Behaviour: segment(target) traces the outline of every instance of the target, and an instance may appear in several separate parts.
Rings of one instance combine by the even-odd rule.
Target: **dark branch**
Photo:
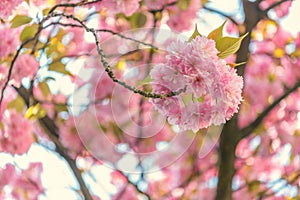
[[[279,103],[293,92],[297,90],[300,86],[300,81],[293,86],[293,87],[289,89],[280,97],[270,105],[257,117],[255,121],[254,121],[249,125],[241,130],[243,138],[249,136],[257,127],[264,119]]]
[[[70,7],[74,7],[87,5],[96,3],[101,1],[103,0],[99,0],[91,1],[84,0],[78,3],[67,3],[57,4],[50,9],[49,14],[50,14],[56,10],[57,8],[61,7],[65,8]]]
[[[68,18],[66,19],[71,19],[77,22],[88,32],[92,33],[94,37],[97,49],[98,54],[104,67],[106,72],[111,79],[115,82],[127,89],[135,93],[137,93],[147,98],[166,98],[170,97],[175,96],[185,91],[185,87],[177,91],[171,91],[170,93],[164,94],[160,94],[148,92],[139,89],[133,86],[129,85],[125,82],[116,78],[114,73],[111,68],[106,59],[106,57],[100,45],[100,42],[97,35],[97,30],[87,27],[81,20],[76,17],[72,15],[68,15],[63,13],[51,13],[50,17],[55,17],[62,16]]]
[[[225,14],[225,13],[222,12],[218,10],[211,8],[210,8],[206,6],[205,6],[202,8],[208,11],[213,12],[222,16],[228,19],[233,23],[238,26],[240,24],[234,19],[232,19],[234,18],[230,16]]]
[[[266,13],[272,9],[273,9],[278,6],[285,2],[290,1],[294,1],[292,0],[284,0],[276,2],[266,9],[263,11]]]
[[[49,138],[55,145],[55,149],[57,153],[61,155],[66,161],[70,167],[79,184],[80,188],[81,191],[85,199],[86,200],[93,200],[88,188],[85,183],[81,174],[81,171],[77,168],[76,163],[76,161],[71,158],[67,153],[65,148],[63,146],[59,140],[57,131],[58,129],[54,122],[48,116],[44,116],[46,117],[39,119],[39,122],[46,134]],[[24,88],[25,87],[21,87],[19,88],[15,88],[18,93],[24,100],[26,104],[29,104],[30,95],[29,91]]]
[[[10,65],[8,73],[7,78],[1,91],[0,103],[0,107],[1,105],[4,97],[4,93],[7,87],[9,82],[12,75],[13,68],[18,56],[19,56],[20,53],[23,47],[30,42],[34,40],[41,30],[40,27],[37,32],[34,36],[34,37],[31,38],[25,41],[21,44],[13,58],[13,59]]]

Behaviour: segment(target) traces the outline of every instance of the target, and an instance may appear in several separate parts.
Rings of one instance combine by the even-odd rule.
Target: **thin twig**
[[[55,145],[55,151],[63,157],[69,165],[80,186],[80,189],[85,199],[86,200],[93,200],[93,199],[86,184],[85,183],[81,174],[81,171],[77,168],[76,163],[76,161],[70,157],[67,153],[66,149],[63,146],[59,140],[57,130],[58,132],[58,128],[54,122],[46,114],[46,116],[38,120],[44,130],[46,134],[49,138]],[[30,92],[29,94],[28,90],[21,86],[20,88],[16,88],[16,89],[18,93],[28,105],[28,101],[30,97]]]
[[[62,7],[66,8],[69,7],[74,7],[87,5],[96,3],[101,1],[103,0],[99,0],[91,1],[84,0],[78,3],[67,3],[57,4],[50,9],[49,14],[50,14],[56,10],[57,8]]]
[[[278,6],[285,2],[290,1],[294,1],[292,0],[284,0],[276,2],[270,6],[266,9],[263,11],[266,13],[272,9],[273,9]]]
[[[52,18],[53,17],[62,16],[68,18],[66,19],[71,19],[79,23],[88,32],[92,33],[94,37],[97,49],[98,54],[108,76],[115,82],[127,89],[135,93],[137,93],[147,98],[166,98],[170,97],[175,96],[185,91],[185,88],[180,89],[177,91],[172,91],[168,93],[164,94],[160,94],[148,92],[139,89],[133,86],[129,85],[125,82],[116,78],[114,73],[111,68],[106,59],[106,57],[100,45],[100,42],[97,35],[97,30],[87,27],[81,20],[76,17],[72,15],[68,15],[63,13],[51,13]]]
[[[232,19],[234,18],[230,16],[225,14],[225,13],[222,12],[218,10],[211,8],[210,8],[206,6],[205,6],[202,8],[208,11],[216,13],[226,18],[227,18],[233,23],[238,26],[240,24],[234,19]]]
[[[20,53],[23,47],[30,42],[34,40],[37,35],[38,35],[41,30],[42,29],[38,29],[37,33],[31,38],[30,38],[22,43],[18,49],[11,62],[8,73],[7,78],[5,82],[1,91],[0,103],[0,107],[1,105],[4,97],[4,93],[7,87],[9,82],[12,75],[13,68],[18,56],[19,56]]]

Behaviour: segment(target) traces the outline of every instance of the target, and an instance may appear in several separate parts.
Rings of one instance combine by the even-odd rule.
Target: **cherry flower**
[[[8,152],[12,154],[22,154],[27,152],[34,141],[34,137],[32,133],[32,124],[26,119],[21,115],[14,110],[10,110],[5,112],[2,120],[3,124],[3,127],[4,128],[0,129],[0,150],[6,152]]]
[[[21,82],[24,77],[28,77],[31,79],[33,78],[35,74],[39,67],[39,63],[37,62],[33,56],[27,54],[23,54],[18,57],[15,63],[15,65],[12,72],[12,80],[9,82],[18,88],[21,84]]]
[[[171,44],[169,50],[169,54],[166,58],[166,63],[162,63],[155,65],[150,74],[153,80],[153,92],[161,94],[167,93],[171,91],[177,91],[181,89],[186,91],[175,97],[160,99],[154,99],[150,100],[155,106],[157,110],[168,117],[169,123],[178,125],[181,130],[192,130],[196,132],[200,129],[209,127],[211,125],[219,125],[226,122],[229,119],[238,111],[238,106],[242,99],[241,95],[243,84],[242,78],[236,74],[236,70],[226,65],[225,60],[219,59],[217,55],[218,51],[215,46],[215,42],[205,37],[198,36],[190,42],[182,42],[178,41]]]
[[[4,188],[3,190],[0,190],[0,199],[15,199],[17,200],[30,199],[34,200],[39,198],[39,195],[43,193],[44,189],[41,182],[41,178],[40,174],[43,172],[43,168],[41,163],[30,163],[29,167],[21,172],[17,170],[12,164],[7,164],[2,170],[0,167],[0,185],[1,189]],[[11,188],[11,190],[5,190],[5,186]]]
[[[0,65],[0,88],[3,88],[6,81],[6,77],[8,73],[8,69],[9,69],[7,65],[7,63],[4,63]]]
[[[80,152],[84,149],[84,147],[77,132],[73,117],[69,117],[66,121],[65,124],[60,124],[59,127],[60,132],[59,135],[60,136],[59,138],[63,145],[69,150],[69,154],[73,157],[77,157],[75,156],[81,153]]]
[[[287,15],[292,4],[292,2],[293,1],[290,0],[286,1],[280,4],[274,8],[275,13],[279,19],[280,18],[281,18]],[[274,4],[278,2],[279,1],[273,0],[265,0],[263,1],[259,4],[260,8],[264,10],[269,8],[270,7]]]
[[[0,18],[5,18],[9,17],[12,13],[13,10],[21,3],[22,3],[22,0],[1,0],[0,3],[0,10],[1,10],[0,14]]]
[[[14,52],[17,48],[19,44],[19,38],[18,40],[19,30],[17,29],[12,29],[6,24],[0,24],[0,59],[8,56]],[[0,3],[0,8],[2,14],[2,10],[1,7],[2,1]],[[0,17],[1,19],[1,15]]]
[[[181,7],[181,6],[177,4],[173,6],[167,8],[169,15],[169,20],[167,21],[167,25],[173,30],[180,31],[189,30],[191,27],[193,23],[191,22],[196,18],[196,14],[202,6],[201,7],[201,2],[197,0],[192,0],[190,1],[186,1],[190,3],[187,3],[188,5]],[[171,0],[169,3],[175,2]]]
[[[140,0],[104,0],[96,4],[96,8],[102,9],[103,7],[110,11],[110,12],[117,13],[123,13],[127,16],[129,16],[131,15],[138,10]]]

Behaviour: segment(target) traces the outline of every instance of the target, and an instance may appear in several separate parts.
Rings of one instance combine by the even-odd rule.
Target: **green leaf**
[[[35,40],[34,42],[33,40],[29,42],[24,45],[23,47],[28,49],[32,49],[34,44],[35,46],[36,44],[36,49],[38,50],[46,46],[48,46],[43,43],[39,41],[35,44]]]
[[[200,96],[202,97],[196,98],[195,98],[197,102],[199,102],[203,103],[205,100],[205,95]]]
[[[68,107],[66,105],[62,104],[55,104],[54,107],[55,111],[60,112],[64,112],[62,111],[68,112]]]
[[[152,80],[150,75],[149,75],[142,80],[137,80],[136,82],[136,86],[140,86],[145,85],[151,83]]]
[[[146,15],[142,13],[134,13],[130,18],[130,24],[131,28],[139,28],[143,27],[146,23],[147,19]]]
[[[202,36],[201,35],[198,30],[197,27],[197,23],[195,26],[195,29],[192,35],[189,39],[188,42],[190,42],[198,36]]]
[[[38,25],[36,24],[34,25],[28,26],[24,28],[22,32],[21,31],[20,39],[22,42],[30,38],[34,37],[34,36],[36,33],[38,29]]]
[[[260,185],[261,185],[261,182],[257,180],[255,180],[253,181],[248,184],[249,190],[249,191],[254,192],[252,191],[257,191],[258,190]]]
[[[44,82],[40,82],[38,85],[38,87],[42,93],[45,98],[47,98],[50,93],[50,90],[48,84],[47,85],[46,81],[42,81]]]
[[[71,74],[70,72],[66,70],[66,66],[62,63],[59,61],[55,61],[57,62],[54,62],[50,64],[48,69],[49,71],[53,71],[64,74],[68,75],[72,75]]]
[[[16,15],[11,21],[11,28],[14,28],[28,23],[32,21],[32,18],[29,17],[24,15]]]
[[[190,6],[191,0],[178,0],[177,3],[177,5],[180,11],[184,11],[185,10]]]
[[[22,113],[23,109],[24,111],[25,104],[24,100],[19,96],[17,96],[14,100],[10,101],[7,105],[7,109],[15,109],[17,112]]]
[[[213,40],[217,42],[217,40],[221,39],[223,36],[223,29],[226,22],[225,20],[224,22],[221,26],[214,30],[210,33],[209,32],[208,38]]]
[[[38,102],[38,104],[31,106],[28,108],[25,114],[25,117],[28,119],[38,119],[42,118],[46,116],[46,111],[42,108],[40,104]]]
[[[189,106],[188,105],[191,100],[193,100],[193,94],[187,94],[183,95],[182,99],[185,105],[185,106]]]
[[[224,37],[220,39],[216,42],[216,47],[219,51],[218,57],[223,59],[237,52],[240,47],[242,40],[246,37],[248,33],[247,33],[242,36],[238,38],[226,37]]]
[[[43,9],[43,11],[42,11],[44,16],[48,15],[48,14],[51,9],[52,8],[45,8],[47,9]]]

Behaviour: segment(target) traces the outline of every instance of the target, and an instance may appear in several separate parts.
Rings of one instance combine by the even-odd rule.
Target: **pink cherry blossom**
[[[77,131],[73,117],[69,117],[64,124],[60,124],[59,129],[60,131],[59,136],[60,136],[59,138],[64,146],[65,147],[67,148],[71,156],[76,157],[84,148],[84,147],[77,132]]]
[[[37,200],[40,194],[44,192],[41,181],[41,174],[43,170],[41,163],[31,163],[27,169],[19,171],[11,164],[7,164],[4,169],[0,169],[0,199],[11,199],[22,200],[26,199]],[[7,186],[11,188],[11,190],[1,190]]]
[[[0,150],[6,152],[13,154],[22,154],[27,152],[34,141],[34,137],[32,131],[32,124],[20,114],[18,113],[14,110],[9,110],[4,113],[3,120],[2,118],[3,127],[0,131]]]
[[[40,163],[30,163],[30,164],[27,170],[23,170],[21,174],[14,180],[13,184],[14,188],[18,188],[12,191],[12,196],[16,199],[24,199],[29,198],[27,199],[37,200],[40,194],[44,192],[41,181],[40,176],[41,178],[41,172],[43,171],[42,164]]]
[[[287,0],[289,1],[286,1],[280,4],[274,8],[274,10],[278,18],[280,18],[286,16],[288,14],[290,6],[292,5],[292,0]],[[277,0],[264,0],[259,4],[260,8],[264,10],[268,8],[272,5],[278,2]]]
[[[22,3],[22,0],[1,0],[0,3],[0,10],[1,10],[0,14],[0,18],[4,18],[4,19],[10,16],[11,15],[13,10],[21,3]]]
[[[183,130],[192,130],[195,132],[202,128],[205,128],[213,124],[219,125],[231,118],[233,114],[237,112],[239,103],[242,99],[241,92],[243,85],[242,78],[236,74],[235,70],[226,65],[225,61],[218,58],[214,41],[206,38],[198,36],[189,43],[179,41],[170,45],[169,52],[166,63],[155,65],[150,74],[153,80],[153,91],[161,94],[182,89],[185,89],[185,92],[174,97],[163,99],[154,99],[150,100],[162,114],[166,115],[171,124],[177,124]]]
[[[8,68],[7,63],[2,63],[4,64],[0,64],[0,86],[1,90],[3,88],[5,83],[7,80]]]
[[[14,166],[10,164],[6,164],[5,168],[4,169],[0,169],[0,188],[4,188],[5,186],[9,184],[9,183],[12,179],[13,176],[15,172],[15,170]],[[1,190],[0,193],[1,195]]]
[[[144,0],[145,5],[150,9],[155,10],[157,10],[163,8],[163,6],[167,4],[168,2],[168,0]]]
[[[0,59],[4,57],[8,56],[14,53],[16,50],[20,42],[19,41],[19,30],[10,28],[8,24],[4,24],[0,23]],[[1,7],[1,4],[3,1],[0,2],[0,7]],[[0,8],[0,9],[2,13],[2,9]],[[10,1],[13,2],[15,1]]]
[[[67,29],[68,33],[67,35],[70,37],[70,40],[67,46],[67,53],[70,57],[71,56],[82,54],[89,52],[91,52],[95,45],[90,43],[86,42],[84,35],[84,33],[85,33],[83,29],[78,28],[74,27],[76,28],[71,28]]]
[[[103,7],[107,8],[110,12],[117,13],[123,13],[127,16],[129,16],[133,14],[139,7],[139,2],[142,0],[104,0],[96,4],[96,7],[100,9],[103,9]]]
[[[167,8],[169,15],[169,19],[167,22],[168,26],[173,30],[180,31],[189,30],[193,25],[193,21],[196,17],[196,13],[198,12],[201,7],[201,2],[197,0],[192,0],[187,2],[189,2],[187,9],[185,7],[183,11],[181,7],[180,9],[178,4],[173,5],[175,6],[167,7]]]
[[[24,77],[28,77],[31,79],[34,77],[39,67],[39,63],[36,60],[32,55],[24,54],[19,56],[18,57],[13,68],[12,75],[10,82],[10,84],[15,85],[13,86],[19,87],[21,84],[21,82]]]
[[[133,186],[128,184],[129,185],[126,185],[122,188],[121,188],[117,194],[113,195],[112,200],[116,200],[120,199],[125,200],[138,200],[136,192],[136,190]]]

